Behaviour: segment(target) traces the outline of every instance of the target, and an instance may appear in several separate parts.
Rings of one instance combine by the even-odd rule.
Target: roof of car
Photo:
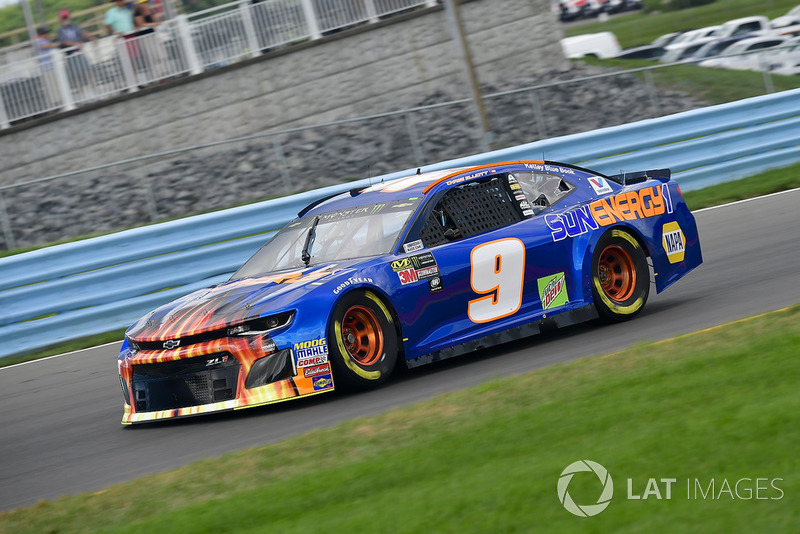
[[[546,165],[551,162],[535,161],[512,161],[476,166],[451,168],[410,175],[386,182],[379,182],[365,188],[356,188],[347,193],[338,194],[301,211],[302,215],[314,213],[321,213],[329,211],[385,202],[393,202],[407,200],[415,200],[442,187],[447,187],[470,180],[501,173],[526,164]],[[552,163],[556,166],[565,164]]]

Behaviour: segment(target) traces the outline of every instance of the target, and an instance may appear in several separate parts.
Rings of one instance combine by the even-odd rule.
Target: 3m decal
[[[551,230],[551,234],[554,241],[559,241],[569,237],[576,237],[589,231],[613,224],[619,221],[628,221],[647,218],[673,212],[673,206],[667,183],[660,186],[651,186],[636,190],[618,194],[609,198],[600,199],[592,202],[588,205],[579,206],[561,214],[549,214],[545,216],[545,221]]]
[[[397,272],[399,279],[402,285],[411,284],[409,283],[417,282],[418,278],[416,270],[411,268],[400,271]]]
[[[662,244],[667,254],[668,259],[670,263],[676,263],[684,261],[685,253],[686,238],[677,222],[670,222],[663,225],[662,234]]]
[[[404,251],[407,253],[415,252],[424,248],[424,246],[421,240],[417,240],[404,244]]]
[[[324,364],[328,362],[328,348],[326,338],[321,338],[294,344],[294,352],[296,359],[298,368],[306,367]]]
[[[303,377],[308,378],[325,374],[330,374],[330,364],[325,364],[321,365],[317,365],[309,367],[303,369]]]
[[[588,178],[589,183],[592,188],[597,195],[603,195],[611,193],[612,189],[609,183],[603,178],[598,176]]]
[[[542,305],[542,309],[545,310],[565,305],[568,301],[568,294],[565,283],[565,273],[561,272],[554,275],[541,278],[537,280],[540,298]]]
[[[314,391],[329,389],[333,387],[333,383],[332,376],[329,374],[316,377],[312,378],[312,383]]]
[[[393,271],[396,272],[408,269],[414,266],[412,263],[411,258],[403,258],[403,259],[392,261],[390,265]]]
[[[502,318],[516,313],[521,306],[525,265],[525,247],[521,240],[514,238],[506,238],[473,247],[470,257],[471,266],[470,281],[473,292],[484,296],[468,301],[468,317],[475,323],[487,322]]]

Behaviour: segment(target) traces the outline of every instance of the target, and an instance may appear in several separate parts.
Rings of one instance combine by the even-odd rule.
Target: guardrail
[[[57,246],[0,259],[0,359],[68,340],[123,328],[154,307],[192,291],[226,279],[240,265],[278,228],[290,220],[302,207],[323,196],[383,180],[390,180],[416,172],[411,169],[374,178],[341,184],[288,197]],[[684,191],[748,176],[761,171],[800,161],[800,89],[599,130],[565,136],[427,166],[425,170],[525,159],[547,159],[579,164],[608,174],[669,166]]]
[[[240,0],[188,15],[181,15],[162,23],[151,33],[133,32],[124,36],[112,36],[83,44],[80,49],[46,50],[35,56],[36,52],[29,44],[27,54],[34,56],[0,65],[0,129],[7,128],[14,122],[57,110],[68,111],[80,105],[126,92],[136,92],[142,87],[172,78],[201,72],[260,55],[266,51],[302,41],[319,39],[329,33],[361,24],[377,22],[380,18],[417,8],[436,6],[436,0]]]

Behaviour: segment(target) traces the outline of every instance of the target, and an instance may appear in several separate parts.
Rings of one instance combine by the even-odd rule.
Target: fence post
[[[158,215],[155,197],[146,176],[143,166],[139,168],[142,186],[144,190],[145,199],[152,222],[158,222]]]
[[[424,158],[414,122],[410,112],[406,112],[404,115],[407,128],[411,142],[414,155],[417,167],[422,167],[424,164]]]
[[[60,95],[62,99],[64,112],[75,109],[74,99],[73,101],[72,93],[65,67],[65,57],[61,51],[56,51],[50,54],[53,60],[53,66]]]
[[[759,54],[757,59],[759,67],[759,70],[761,70],[766,93],[766,94],[770,94],[775,92],[774,84],[768,67],[764,64],[763,55]]]
[[[644,78],[645,76],[647,90],[650,97],[651,103],[653,107],[655,117],[661,116],[661,111],[659,102],[652,74],[652,71],[649,69],[644,71]]]
[[[368,18],[370,22],[374,23],[379,21],[377,10],[375,6],[375,0],[365,0],[366,7],[366,11]]]
[[[322,37],[317,16],[313,6],[312,0],[301,0],[301,4],[303,12],[312,41]]]
[[[250,2],[249,0],[240,0],[239,5],[239,10],[242,20],[249,49],[253,57],[261,56],[261,52],[252,18],[252,12]]]
[[[545,139],[547,136],[546,126],[541,108],[538,97],[536,95],[536,89],[531,89],[528,94],[529,98],[535,117],[540,139]]]
[[[10,123],[8,117],[2,95],[2,91],[0,91],[0,129],[5,129],[10,127]]]
[[[0,191],[0,224],[2,224],[3,231],[6,243],[6,249],[10,251],[17,249],[6,207],[4,198]]]
[[[290,194],[291,190],[291,180],[287,166],[283,154],[282,146],[277,136],[272,136],[273,146],[278,165],[281,171],[281,176],[285,192]]]
[[[193,75],[201,73],[203,70],[198,59],[187,16],[182,14],[177,16],[175,20],[178,28],[179,37],[182,43],[188,66],[191,74]]]
[[[132,92],[138,91],[138,84],[137,79],[131,60],[129,53],[129,43],[133,43],[133,46],[139,46],[138,41],[130,41],[123,39],[118,39],[116,43],[116,47],[122,70],[123,77],[125,81],[125,88]]]

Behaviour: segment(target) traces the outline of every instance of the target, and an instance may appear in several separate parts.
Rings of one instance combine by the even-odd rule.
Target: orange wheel
[[[363,389],[373,387],[385,382],[392,373],[396,365],[399,351],[398,334],[393,312],[387,303],[373,291],[356,289],[344,295],[334,308],[328,330],[329,344],[329,355],[334,374],[335,387],[343,386],[353,389]]]
[[[598,265],[598,277],[604,293],[611,299],[617,302],[623,302],[631,296],[636,286],[637,276],[636,267],[630,254],[618,245],[609,245],[601,252]]]
[[[384,337],[379,321],[373,312],[363,306],[357,305],[349,308],[345,314],[342,323],[342,337],[348,354],[358,363],[365,366],[369,366],[375,363],[383,353]]]
[[[626,230],[614,228],[602,235],[596,244],[592,259],[591,287],[594,303],[600,317],[610,321],[622,321],[632,318],[642,310],[649,296],[650,276],[646,253],[636,238]]]

